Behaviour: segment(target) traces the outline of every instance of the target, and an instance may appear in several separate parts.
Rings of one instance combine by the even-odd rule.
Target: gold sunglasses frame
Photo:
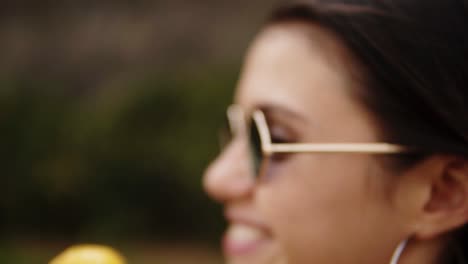
[[[265,116],[262,111],[257,109],[253,111],[252,116],[251,116],[257,127],[260,139],[261,149],[263,155],[261,163],[258,170],[258,177],[264,174],[263,173],[268,164],[269,157],[276,153],[340,153],[373,154],[395,154],[411,152],[413,149],[403,145],[380,142],[370,143],[272,143],[271,136]],[[240,106],[235,104],[228,107],[227,114],[231,131],[235,136],[240,130],[247,131],[251,131],[247,128],[246,121],[244,112]],[[249,139],[251,135],[247,134]]]

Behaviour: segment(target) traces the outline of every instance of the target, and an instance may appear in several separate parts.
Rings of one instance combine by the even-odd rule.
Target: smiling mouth
[[[257,251],[262,247],[271,242],[272,238],[270,234],[264,229],[260,227],[254,225],[236,222],[233,222],[229,227],[224,237],[223,242],[223,246],[226,256],[243,256],[255,253]]]

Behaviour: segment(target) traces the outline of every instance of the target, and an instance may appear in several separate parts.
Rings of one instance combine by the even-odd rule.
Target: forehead
[[[247,105],[272,100],[280,103],[286,100],[301,101],[307,105],[309,97],[326,96],[319,90],[341,89],[341,92],[347,92],[356,82],[356,75],[350,71],[352,61],[338,40],[330,33],[317,26],[298,23],[290,23],[271,26],[259,34],[248,52],[236,96],[236,100]]]
[[[369,124],[369,116],[366,110],[351,96],[352,90],[359,85],[359,67],[352,58],[339,40],[331,33],[315,25],[307,25],[300,23],[289,23],[267,27],[257,38],[249,50],[237,89],[235,101],[248,111],[263,105],[274,105],[303,115],[305,120],[313,120],[313,123],[324,125],[330,123],[356,122],[355,126],[364,126]]]

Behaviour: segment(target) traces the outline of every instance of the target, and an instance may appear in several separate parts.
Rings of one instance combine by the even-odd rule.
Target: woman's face
[[[204,178],[205,190],[215,199],[224,204],[228,226],[224,239],[224,251],[229,264],[290,263],[331,263],[362,264],[388,263],[394,248],[401,239],[391,195],[394,180],[381,168],[373,155],[365,154],[290,154],[271,159],[266,176],[258,183],[253,180],[245,135],[238,136],[209,167]],[[255,109],[264,109],[273,140],[289,142],[379,142],[377,129],[369,113],[349,94],[359,83],[351,70],[353,63],[340,43],[333,35],[317,26],[289,23],[269,27],[260,34],[250,49],[236,92],[235,103],[241,106],[246,113],[250,113]]]

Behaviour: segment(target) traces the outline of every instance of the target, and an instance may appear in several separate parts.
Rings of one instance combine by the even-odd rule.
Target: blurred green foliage
[[[231,100],[242,55],[277,0],[237,1],[210,1],[202,2],[175,0],[98,1],[46,1],[18,0],[6,3],[0,10],[0,158],[3,183],[0,187],[0,263],[44,263],[69,245],[77,243],[104,243],[117,248],[135,264],[158,263],[220,263],[220,251],[210,243],[218,243],[224,224],[220,208],[203,193],[200,179],[206,166],[218,153],[218,127],[224,122],[225,108]]]
[[[183,70],[176,73],[166,72],[140,74],[136,76],[125,76],[104,84],[94,90],[81,93],[73,89],[67,89],[67,82],[54,80],[25,78],[1,81],[0,93],[0,154],[3,177],[0,194],[0,221],[1,235],[5,240],[21,237],[52,237],[69,241],[108,241],[124,239],[159,240],[189,239],[211,241],[218,237],[222,226],[219,208],[210,201],[202,191],[201,178],[205,167],[218,151],[217,130],[223,119],[225,107],[229,104],[237,76],[238,65]]]

